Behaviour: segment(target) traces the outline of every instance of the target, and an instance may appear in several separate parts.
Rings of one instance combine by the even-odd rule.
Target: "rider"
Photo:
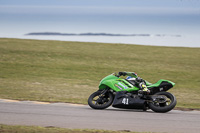
[[[145,80],[141,79],[143,78],[138,77],[136,73],[134,72],[119,72],[118,75],[120,76],[124,75],[122,76],[128,76],[127,79],[131,79],[130,78],[134,80],[136,84],[140,89],[138,92],[138,93],[149,94],[150,92],[151,91],[147,88]]]

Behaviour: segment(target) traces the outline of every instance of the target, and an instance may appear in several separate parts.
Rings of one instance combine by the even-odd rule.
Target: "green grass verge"
[[[47,41],[35,40],[9,39],[1,38],[0,41],[0,98],[24,100],[32,100],[56,102],[66,102],[87,104],[87,99],[91,93],[97,90],[99,82],[102,78],[114,72],[125,71],[133,71],[138,73],[140,77],[154,83],[161,79],[165,79],[170,80],[176,83],[175,87],[169,91],[177,97],[178,103],[177,107],[196,108],[200,108],[200,60],[200,48],[161,47],[155,46],[148,46],[117,44],[90,43],[82,42]]]
[[[21,126],[5,125],[0,125],[0,133],[128,133],[126,132],[131,133],[138,133],[138,132],[122,131],[116,131],[102,130],[86,129],[70,129],[64,128],[48,127],[31,126]]]

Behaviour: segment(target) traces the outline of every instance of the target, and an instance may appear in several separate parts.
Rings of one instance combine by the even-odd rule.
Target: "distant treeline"
[[[27,35],[51,35],[55,36],[53,35],[60,36],[151,36],[151,34],[120,34],[104,33],[67,33],[51,32],[31,32],[33,33],[24,34]],[[181,35],[169,35],[161,34],[157,34],[153,36],[170,36],[181,37]]]

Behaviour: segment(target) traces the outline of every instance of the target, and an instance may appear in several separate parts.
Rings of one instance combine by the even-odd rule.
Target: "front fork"
[[[109,88],[105,88],[107,89],[102,90],[100,97],[101,97],[106,94],[109,90]]]
[[[106,93],[110,90],[107,88],[103,90],[102,91],[100,90],[98,90],[102,92],[101,93],[101,95],[100,93],[98,100],[97,98],[97,103],[101,103],[101,104],[105,102],[106,101],[105,96],[106,98]]]

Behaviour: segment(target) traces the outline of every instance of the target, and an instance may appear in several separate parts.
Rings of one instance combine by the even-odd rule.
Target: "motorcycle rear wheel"
[[[162,91],[164,92],[159,92],[154,95],[163,95],[167,97],[168,101],[165,103],[160,103],[150,102],[149,104],[150,110],[151,108],[154,112],[163,113],[170,111],[175,107],[177,102],[175,96],[172,94],[168,92],[166,92]]]
[[[91,108],[96,109],[104,109],[108,107],[112,104],[114,98],[112,94],[109,92],[108,92],[104,95],[102,95],[102,91],[97,91],[93,93],[93,95],[92,93],[88,99],[88,103]]]

